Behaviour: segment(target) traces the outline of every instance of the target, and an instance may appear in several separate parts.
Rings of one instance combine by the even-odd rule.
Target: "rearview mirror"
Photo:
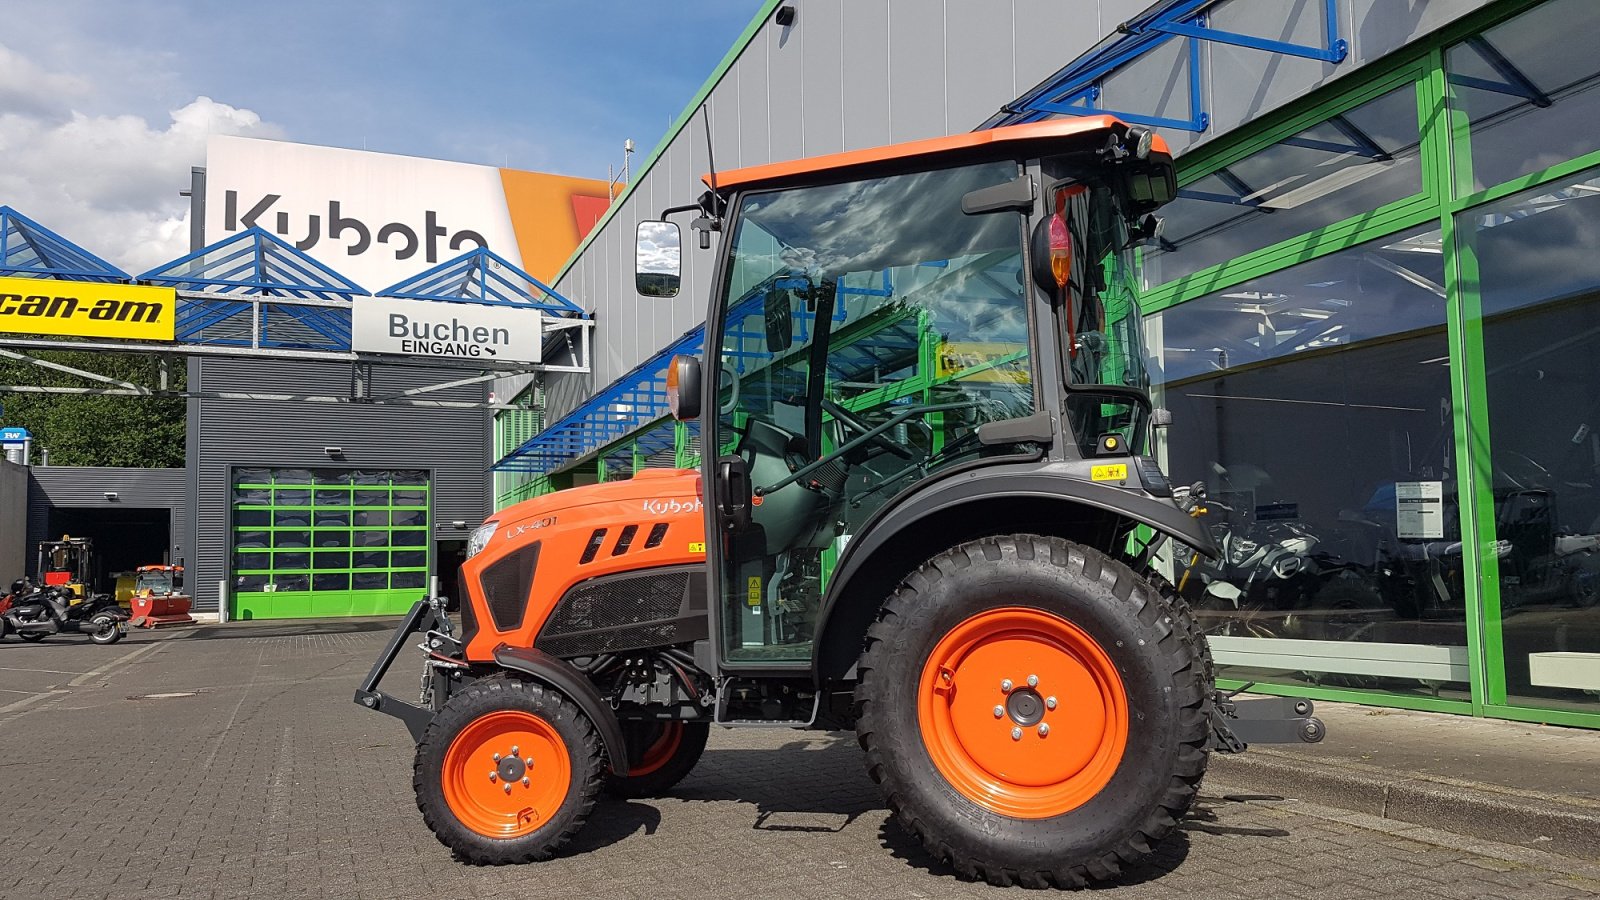
[[[638,225],[636,244],[636,289],[639,294],[648,297],[674,298],[679,292],[681,279],[681,244],[679,227],[674,223],[659,221],[644,221]]]
[[[764,325],[767,352],[775,354],[788,350],[793,344],[793,322],[791,294],[788,290],[774,288],[767,290],[764,301]]]

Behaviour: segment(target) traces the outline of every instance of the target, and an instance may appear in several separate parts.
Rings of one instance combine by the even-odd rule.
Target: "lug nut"
[[[1027,684],[1031,687],[1037,687],[1039,680],[1038,676],[1035,674],[1030,674],[1027,679]]]
[[[530,780],[528,777],[524,777],[521,782],[524,787],[528,787],[530,784]]]
[[[509,783],[504,786],[505,793],[510,794],[512,791],[512,787]]]
[[[996,705],[993,709],[994,716],[997,718],[1003,717],[1004,713],[1004,707],[1000,705]]]
[[[1022,731],[1020,727],[1014,727],[1011,732],[1011,735],[1014,741],[1020,741],[1022,735]]]
[[[511,755],[515,756],[519,755],[519,747],[515,745],[511,749]]]
[[[533,757],[529,756],[524,762],[526,767],[530,768],[534,766],[534,761]]]
[[[489,779],[492,783],[497,781],[497,773],[492,771],[489,775]]]
[[[1048,723],[1041,723],[1038,727],[1037,732],[1040,737],[1046,737],[1050,730]]]
[[[1010,679],[1004,679],[1001,683],[1001,689],[1003,693],[1008,693],[1012,691],[1014,685]]]
[[[495,752],[492,756],[492,761],[499,762],[502,758],[501,754]]]
[[[1050,696],[1045,699],[1045,704],[1046,708],[1052,710],[1057,707],[1057,700],[1055,696]]]

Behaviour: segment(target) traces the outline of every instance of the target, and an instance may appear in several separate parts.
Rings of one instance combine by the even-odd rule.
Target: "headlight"
[[[468,558],[473,557],[486,548],[498,525],[498,521],[489,521],[475,529],[470,536],[467,551]]]

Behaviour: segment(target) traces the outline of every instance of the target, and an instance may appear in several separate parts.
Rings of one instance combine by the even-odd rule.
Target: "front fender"
[[[1000,533],[1010,527],[1003,510],[1027,504],[1035,508],[1059,509],[1060,521],[1069,522],[1086,515],[1103,521],[1110,517],[1148,527],[1177,539],[1212,557],[1218,552],[1209,530],[1170,500],[1139,490],[1090,481],[1087,462],[1073,461],[994,466],[949,475],[903,497],[878,512],[848,544],[825,594],[818,629],[813,671],[819,683],[842,674],[859,651],[858,644],[882,600],[877,581],[900,578],[912,566],[962,540],[973,538],[946,526],[975,519],[964,512],[986,510],[988,519],[1008,523],[985,533]],[[852,588],[864,580],[873,583],[867,597]],[[914,545],[919,558],[912,560],[902,552]]]
[[[616,716],[590,680],[566,661],[535,648],[516,648],[501,644],[494,652],[494,660],[503,667],[520,672],[557,690],[573,701],[594,724],[598,730],[613,772],[622,778],[628,774],[629,760],[624,736]]]

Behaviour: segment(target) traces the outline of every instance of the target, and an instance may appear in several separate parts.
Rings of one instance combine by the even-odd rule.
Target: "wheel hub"
[[[924,665],[918,699],[918,714],[925,744],[939,771],[968,799],[996,813],[1023,818],[1046,818],[1065,813],[1089,800],[1112,779],[1126,745],[1129,723],[1126,695],[1115,665],[1093,637],[1065,619],[1039,609],[1012,607],[981,612],[956,626],[937,644]]]
[[[1036,726],[1045,716],[1045,703],[1043,698],[1030,687],[1013,692],[1007,699],[1005,705],[1010,719],[1018,725],[1025,727]]]
[[[571,761],[561,737],[550,723],[535,715],[518,710],[499,710],[484,715],[465,726],[447,749],[441,774],[446,802],[462,824],[480,834],[495,838],[516,837],[536,830],[561,803],[571,780]]]

